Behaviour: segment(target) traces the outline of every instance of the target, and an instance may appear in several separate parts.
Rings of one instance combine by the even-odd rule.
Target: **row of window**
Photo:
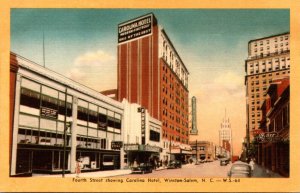
[[[259,50],[262,51],[264,50],[264,47],[260,47],[260,49]],[[287,42],[286,41],[285,46],[288,46],[290,44]],[[284,45],[284,43],[282,43],[281,42],[280,47],[283,47]],[[275,48],[279,48],[277,47],[280,45],[276,44],[274,46]],[[270,50],[270,46],[267,46],[266,49],[269,50]],[[257,47],[256,49],[255,47],[254,52],[257,52],[258,51]]]
[[[270,123],[268,129],[270,132],[275,131],[279,131],[283,129],[288,127],[289,125],[289,116],[290,118],[289,109],[289,105],[281,109],[276,116]]]
[[[278,58],[273,59],[273,60],[271,59],[267,61],[265,60],[258,62],[258,61],[254,63],[250,62],[250,64],[249,62],[250,68],[255,66],[257,67],[262,65],[263,66],[267,64],[272,64],[274,63],[272,62],[277,63],[283,62],[288,61],[286,62],[290,61],[290,57],[284,57],[280,59]]]
[[[262,45],[260,46],[264,45],[264,41],[267,45],[268,44],[270,43],[270,39],[266,39],[266,40],[255,41],[254,44],[255,47],[257,47],[259,41],[259,45]],[[279,38],[280,40],[281,41],[290,39],[289,38],[289,37],[287,34],[286,36],[282,36],[278,38],[278,37],[273,38],[272,41],[273,39],[275,43],[277,43]]]
[[[27,129],[20,128],[18,131],[18,136],[17,140],[19,144],[26,144],[45,145],[62,147],[64,144],[64,134],[62,133],[50,131]],[[100,149],[106,149],[107,147],[107,140],[104,138],[90,138],[86,136],[77,136],[77,147],[85,148]],[[70,146],[71,136],[68,134],[66,137],[66,146]]]
[[[51,119],[58,120],[60,116],[67,114],[67,118],[72,116],[72,104],[68,102],[67,104],[63,101],[57,98],[51,97],[37,92],[26,88],[21,88],[20,105],[28,108],[22,108],[21,112],[24,111],[23,113],[31,114]],[[108,113],[106,109],[102,113],[82,107],[78,106],[77,118],[80,125],[90,126],[91,128],[94,123],[94,128],[97,128],[105,130],[109,127],[112,127],[117,129],[121,129],[121,115],[113,112],[111,117],[106,114]],[[67,106],[67,110],[65,107],[65,104]]]

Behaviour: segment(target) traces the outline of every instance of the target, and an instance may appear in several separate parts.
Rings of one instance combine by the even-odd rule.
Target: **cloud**
[[[75,60],[75,66],[80,67],[98,67],[104,64],[115,61],[114,60],[114,56],[109,53],[105,52],[101,50],[97,50],[99,51],[92,52],[88,52],[82,55],[77,57]]]
[[[74,63],[70,69],[67,75],[68,77],[89,87],[99,91],[116,88],[117,73],[117,69],[116,58],[111,53],[101,50],[95,51],[90,51],[80,55],[74,60]]]

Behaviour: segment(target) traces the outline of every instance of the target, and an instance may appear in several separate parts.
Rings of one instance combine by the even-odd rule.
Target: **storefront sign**
[[[127,151],[141,151],[156,152],[160,152],[161,150],[161,148],[156,146],[147,145],[133,144],[124,144],[124,150]]]
[[[145,145],[144,147],[144,151],[156,152],[160,152],[160,147],[155,146]]]
[[[139,107],[138,110],[139,113],[140,111],[141,115],[141,130],[142,144],[144,145],[146,142],[146,121],[145,112],[145,108],[141,107]]]
[[[45,107],[41,107],[41,116],[44,117],[56,119],[58,118],[58,112],[57,110]]]
[[[121,141],[112,141],[111,144],[111,149],[116,150],[120,150],[122,148],[123,144],[123,142]]]
[[[152,21],[153,19],[152,14],[150,14],[125,23],[121,24],[119,24],[118,29],[118,43],[120,43],[148,35],[152,33]]]
[[[277,132],[263,132],[261,133],[260,133],[256,136],[256,140],[260,143],[275,142],[279,140],[279,137]]]
[[[139,149],[139,145],[137,144],[125,144],[124,147],[124,151],[138,151]]]

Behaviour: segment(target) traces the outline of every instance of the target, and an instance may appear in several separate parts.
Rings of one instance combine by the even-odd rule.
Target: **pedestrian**
[[[79,177],[79,175],[81,172],[81,162],[79,158],[76,163],[76,169],[75,167],[76,173],[76,177]]]
[[[249,164],[251,167],[252,173],[254,170],[254,166],[255,164],[253,159],[251,159],[249,163]]]

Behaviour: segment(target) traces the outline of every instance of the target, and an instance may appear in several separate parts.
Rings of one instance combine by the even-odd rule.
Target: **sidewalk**
[[[126,175],[131,173],[131,170],[129,169],[121,169],[119,170],[109,170],[105,171],[89,172],[81,173],[80,172],[79,177],[96,177],[103,178],[108,177],[119,176]],[[33,177],[62,177],[62,174],[48,175],[42,174],[44,175],[38,174],[33,174],[32,178]],[[65,177],[76,177],[76,176],[75,172],[74,174],[65,174]]]
[[[253,177],[269,178],[281,178],[284,176],[279,175],[279,174],[272,171],[263,167],[263,166],[256,164],[254,166],[254,170],[252,178]]]
[[[89,172],[80,173],[79,177],[96,177],[103,178],[108,177],[121,176],[131,174],[131,169],[121,169],[117,170],[109,170],[105,171]],[[62,177],[62,174],[53,174],[55,175],[47,174],[33,174],[32,178],[33,177]],[[152,171],[158,171],[167,169],[167,167],[160,167],[154,170]],[[74,174],[65,174],[65,177],[76,177],[76,176],[75,172]]]

